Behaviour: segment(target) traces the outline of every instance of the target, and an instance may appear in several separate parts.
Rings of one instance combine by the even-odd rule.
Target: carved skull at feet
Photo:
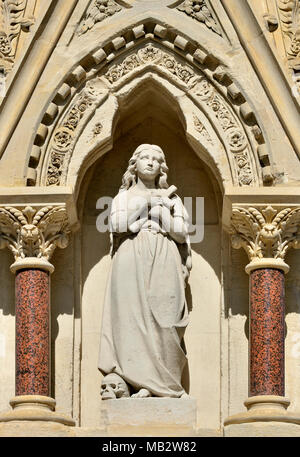
[[[126,398],[130,397],[129,388],[125,382],[120,376],[115,373],[112,373],[105,376],[102,381],[101,386],[101,394],[102,400],[115,399],[122,398]]]

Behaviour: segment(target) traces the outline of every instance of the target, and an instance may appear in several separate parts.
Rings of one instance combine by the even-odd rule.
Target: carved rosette
[[[100,22],[109,17],[122,10],[122,8],[116,1],[112,0],[93,0],[88,8],[84,17],[82,21],[79,26],[78,32],[77,32],[79,36],[85,34],[89,30],[93,28],[96,23]]]
[[[19,262],[27,258],[34,258],[43,260],[48,262],[52,255],[56,247],[62,248],[66,248],[69,240],[68,235],[70,231],[66,210],[64,206],[47,206],[40,209],[34,209],[30,206],[20,209],[13,207],[7,206],[0,208],[0,249],[8,247],[13,254],[16,262]]]
[[[34,17],[25,17],[24,13],[27,4],[27,0],[2,0],[0,7],[0,68],[4,73],[5,75],[12,70],[16,51],[18,38],[22,30],[24,31],[28,31],[30,26],[34,23]]]
[[[208,28],[222,37],[221,29],[214,16],[210,5],[207,0],[184,0],[176,9],[179,11],[183,12],[194,19],[202,23]]]
[[[76,101],[71,106],[65,115],[61,123],[56,128],[53,134],[50,150],[49,160],[46,181],[46,186],[52,186],[61,185],[66,176],[67,170],[74,146],[79,134],[81,125],[83,124],[85,119],[91,115],[102,100],[100,97],[101,93],[96,89],[92,83],[88,82],[86,86],[79,95]],[[95,133],[95,135],[100,134],[102,127],[99,126],[98,130]]]
[[[252,185],[255,179],[253,173],[250,158],[250,148],[248,140],[242,127],[237,121],[233,114],[216,91],[214,87],[206,78],[202,78],[193,88],[192,91],[197,97],[205,103],[219,124],[225,135],[227,147],[231,152],[234,162],[234,167],[236,171],[238,180],[240,186]]]
[[[232,245],[234,249],[244,248],[248,256],[251,263],[257,265],[271,259],[270,264],[279,265],[288,272],[288,266],[283,262],[287,252],[290,248],[300,249],[300,208],[287,208],[278,210],[270,206],[258,209],[253,207],[246,208],[234,206],[232,212],[232,229],[231,234]]]

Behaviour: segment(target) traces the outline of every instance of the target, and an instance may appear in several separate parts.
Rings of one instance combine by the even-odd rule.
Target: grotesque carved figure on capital
[[[168,169],[162,149],[156,145],[143,144],[136,149],[129,161],[118,195],[113,200],[110,217],[111,245],[112,262],[106,291],[100,344],[99,369],[105,378],[117,375],[130,386],[131,397],[142,398],[151,396],[180,398],[187,395],[183,380],[183,374],[187,366],[187,358],[183,339],[188,320],[188,309],[185,294],[185,287],[191,267],[191,255],[188,231],[188,215],[174,185],[169,187],[167,183],[167,175]],[[103,399],[111,398],[104,388],[101,394]]]

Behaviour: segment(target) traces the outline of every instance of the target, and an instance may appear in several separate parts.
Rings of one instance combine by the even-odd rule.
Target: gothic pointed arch
[[[192,40],[179,34],[174,34],[173,29],[163,26],[149,19],[123,31],[122,35],[114,36],[101,45],[80,56],[80,60],[63,79],[40,116],[41,120],[28,156],[27,185],[56,186],[69,184],[76,187],[69,168],[77,143],[84,134],[85,129],[95,116],[98,120],[94,128],[97,133],[95,147],[99,150],[99,144],[108,144],[109,140],[104,138],[105,129],[101,127],[102,123],[96,114],[104,109],[109,100],[113,99],[117,107],[124,87],[130,83],[134,86],[143,75],[153,75],[163,81],[162,86],[171,85],[181,91],[182,107],[182,118],[192,116],[194,135],[206,136],[206,141],[211,146],[204,147],[205,141],[197,140],[206,151],[225,185],[242,186],[257,186],[273,182],[270,154],[263,133],[264,128],[250,100],[246,99],[245,94],[219,57],[205,50]],[[212,135],[217,139],[218,147],[213,147]],[[222,159],[216,159],[219,150],[223,150]],[[217,161],[223,164],[218,172]],[[192,105],[187,109],[183,107],[184,103]],[[185,123],[188,127],[191,123],[185,119]],[[79,173],[73,169],[73,177]],[[115,126],[111,119],[111,130]],[[194,136],[188,130],[187,136]],[[114,117],[113,109],[109,117]]]

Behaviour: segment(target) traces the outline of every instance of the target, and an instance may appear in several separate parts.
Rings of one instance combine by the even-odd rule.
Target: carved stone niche
[[[195,134],[199,148],[212,147],[217,138],[205,116],[198,110],[193,110],[194,105],[184,95],[182,90],[174,89],[174,96],[169,95],[167,88],[172,87],[170,83],[163,84],[162,77],[153,71],[149,79],[146,74],[139,78],[139,86],[132,80],[126,87],[126,97],[122,93],[114,99],[111,95],[96,113],[77,143],[70,164],[70,170],[74,169],[83,151],[90,152],[91,161],[97,151],[92,142],[94,125],[98,122],[103,123],[103,129],[95,141],[102,141],[108,149],[108,137],[112,141],[111,150],[105,150],[99,154],[93,170],[89,171],[90,186],[82,204],[84,211],[82,226],[83,253],[84,277],[82,304],[82,331],[87,334],[98,319],[100,329],[103,322],[103,295],[107,279],[109,242],[108,235],[98,233],[95,226],[95,203],[103,195],[115,196],[119,188],[123,173],[135,148],[142,143],[150,141],[154,144],[160,144],[165,153],[169,167],[168,184],[176,182],[181,195],[193,198],[203,195],[212,202],[206,213],[206,218],[214,224],[217,220],[216,202],[208,168],[199,157],[202,151],[194,151],[189,139]],[[101,400],[99,395],[103,381],[99,376],[98,385],[90,386],[89,380],[97,365],[98,353],[89,349],[99,344],[99,334],[94,333],[88,344],[82,346],[82,360],[88,359],[87,368],[82,379],[82,394],[85,400],[82,410],[82,422],[86,427],[93,423],[106,427],[107,431],[142,433],[142,430],[153,430],[155,434],[193,434],[196,426],[196,404],[199,398],[207,398],[209,392],[202,394],[197,374],[198,366],[204,367],[204,361],[196,357],[196,347],[187,346],[187,355],[190,362],[190,385],[189,394],[193,398],[122,398]],[[196,258],[194,267],[195,271],[192,293],[205,275],[201,274],[200,260]],[[213,304],[207,317],[213,326],[217,325],[218,315]],[[209,268],[205,281],[214,281],[214,290],[219,290],[218,280]],[[119,115],[114,127],[108,126],[109,118],[108,113],[113,111]],[[209,350],[215,361],[218,357],[219,346],[213,342]],[[199,308],[194,310],[191,318],[197,323],[201,312]],[[213,399],[214,417],[219,417],[218,402]],[[212,384],[219,384],[219,379],[212,373]],[[216,249],[207,256],[218,257]],[[185,384],[189,383],[188,374],[184,372]],[[188,117],[185,125],[183,111]],[[214,149],[216,155],[224,151]],[[187,137],[185,127],[190,134]],[[217,304],[219,300],[212,300]],[[197,359],[197,364],[192,362]]]

